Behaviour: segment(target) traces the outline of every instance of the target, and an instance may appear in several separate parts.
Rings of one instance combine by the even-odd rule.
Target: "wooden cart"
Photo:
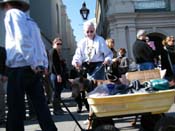
[[[152,92],[140,93],[128,94],[120,95],[108,96],[97,98],[88,98],[88,102],[93,111],[96,115],[98,117],[114,116],[118,115],[135,114],[142,113],[146,113],[157,114],[167,112],[174,102],[175,91],[174,89],[172,90],[168,90]]]
[[[110,96],[106,96],[98,98],[98,97],[94,98],[90,97],[87,98],[88,102],[94,113],[96,117],[105,117],[122,116],[140,114],[152,114],[150,115],[157,114],[161,114],[167,112],[170,108],[174,102],[175,90],[171,89],[172,90],[164,90],[152,92],[137,93],[131,94],[126,94]],[[161,78],[160,72],[157,68],[156,70],[140,71],[135,72],[131,72],[126,75],[129,80],[140,80],[140,82],[148,81],[148,80],[157,78]],[[161,121],[165,121],[164,119],[168,119],[165,116],[163,120],[161,118]],[[162,126],[162,122],[159,122],[161,125]],[[172,121],[170,124],[172,127]]]

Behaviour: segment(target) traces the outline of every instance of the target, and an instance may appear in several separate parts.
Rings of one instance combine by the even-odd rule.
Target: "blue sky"
[[[71,21],[71,25],[74,31],[74,35],[76,36],[76,41],[80,41],[79,40],[84,37],[83,30],[83,22],[84,22],[80,14],[80,12],[79,12],[82,6],[83,1],[84,2],[86,3],[86,7],[90,10],[90,13],[88,17],[88,20],[94,18],[95,16],[95,12],[96,0],[62,0],[64,4],[65,6],[66,4],[66,10],[68,17]]]

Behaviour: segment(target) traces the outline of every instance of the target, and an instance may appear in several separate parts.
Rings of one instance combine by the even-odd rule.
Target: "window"
[[[135,11],[154,11],[152,10],[157,11],[155,10],[160,11],[162,10],[163,11],[169,11],[169,2],[170,4],[169,0],[134,0]]]

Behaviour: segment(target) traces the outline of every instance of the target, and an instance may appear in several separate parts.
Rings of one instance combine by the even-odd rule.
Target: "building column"
[[[134,27],[129,27],[129,29],[128,34],[129,32],[128,37],[128,47],[129,49],[128,54],[129,58],[133,58],[132,47],[136,39],[136,28]]]
[[[124,49],[128,50],[127,46],[126,42],[127,44],[126,39],[126,32],[124,27],[118,27],[117,30],[117,35],[118,33],[117,39],[118,37],[117,44],[118,49],[121,48],[126,48]]]

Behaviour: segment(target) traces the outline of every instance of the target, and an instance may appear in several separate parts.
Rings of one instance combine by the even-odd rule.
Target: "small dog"
[[[82,109],[82,103],[84,103],[87,110],[89,111],[89,105],[86,98],[86,92],[89,92],[93,90],[94,86],[94,85],[93,81],[91,81],[84,77],[80,77],[73,79],[69,79],[70,84],[71,82],[72,92],[72,97],[74,97],[76,102],[77,102],[78,107],[77,109],[77,113],[81,113]]]
[[[78,77],[74,79],[68,79],[71,84],[72,90],[72,97],[76,98],[79,94],[81,91],[85,91],[88,92],[92,91],[95,86],[95,83],[94,82],[87,79],[87,78],[82,77]]]

